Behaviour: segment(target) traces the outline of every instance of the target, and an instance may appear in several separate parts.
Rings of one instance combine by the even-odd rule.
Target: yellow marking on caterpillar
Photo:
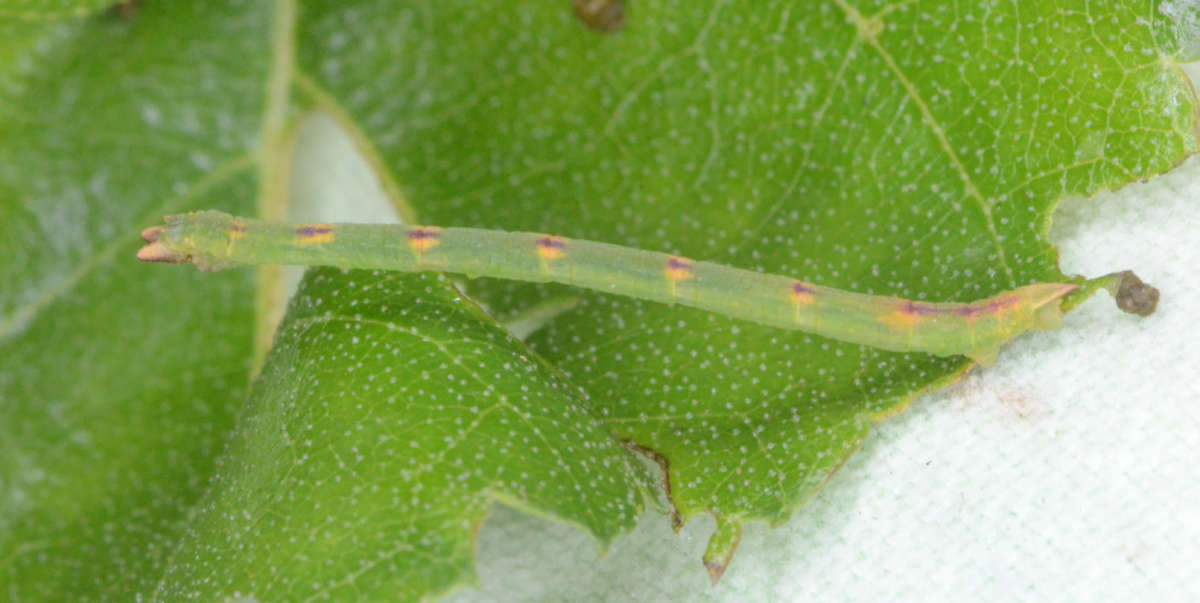
[[[797,280],[791,287],[790,296],[794,304],[798,306],[808,305],[814,303],[815,299],[815,290],[812,285]]]
[[[419,253],[431,249],[440,244],[440,234],[439,229],[432,227],[415,227],[407,233],[408,240],[410,247]]]
[[[566,240],[564,238],[552,235],[545,235],[540,237],[536,240],[535,245],[539,257],[541,272],[549,278],[549,263],[553,260],[557,260],[565,257]]]
[[[245,233],[246,227],[244,223],[235,221],[231,223],[229,230],[229,237],[226,242],[225,249],[226,256],[231,256],[234,252],[237,241],[245,237]]]
[[[666,263],[666,274],[669,280],[673,282],[677,282],[688,279],[694,278],[693,266],[693,262],[687,259],[671,256]]]
[[[539,256],[545,260],[562,259],[565,255],[566,242],[564,238],[552,235],[546,235],[537,239],[536,246]]]
[[[421,227],[419,226],[412,229],[407,232],[407,240],[410,247],[414,250],[416,263],[418,265],[422,265],[424,252],[440,244],[441,233],[437,227]]]
[[[801,324],[801,308],[815,303],[815,290],[812,285],[801,281],[795,281],[790,289],[789,295],[794,307],[794,320],[796,324]]]
[[[303,246],[328,243],[333,241],[335,237],[333,225],[328,224],[308,224],[299,226],[295,230],[297,244]]]
[[[676,298],[676,284],[681,281],[694,278],[694,263],[690,260],[674,256],[670,256],[666,263],[665,272],[669,284],[670,292],[672,298]]]
[[[911,330],[922,318],[923,312],[918,309],[910,302],[904,302],[895,309],[879,315],[876,320],[882,324],[892,329],[899,330]]]

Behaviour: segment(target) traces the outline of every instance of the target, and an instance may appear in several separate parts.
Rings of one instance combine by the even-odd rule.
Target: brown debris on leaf
[[[1160,295],[1157,289],[1145,283],[1131,271],[1126,271],[1119,274],[1121,280],[1114,297],[1119,308],[1123,311],[1145,317],[1150,315],[1155,311]]]
[[[141,7],[143,0],[124,0],[111,5],[104,13],[106,17],[119,20],[126,20],[134,18],[138,13]]]
[[[622,28],[625,22],[624,0],[572,0],[573,9],[577,17],[590,28],[605,33],[612,33]]]

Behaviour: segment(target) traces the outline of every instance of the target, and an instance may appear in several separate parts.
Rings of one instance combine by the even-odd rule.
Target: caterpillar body
[[[536,282],[554,282],[651,301],[690,306],[773,327],[803,331],[843,341],[894,351],[966,356],[983,365],[991,365],[1001,344],[1029,330],[1052,330],[1060,327],[1062,297],[1078,287],[1068,283],[1035,283],[966,303],[918,301],[850,292],[784,276],[760,273],[668,254],[546,234],[462,228],[367,224],[296,224],[246,219],[213,210],[166,216],[165,225],[148,228],[141,233],[147,244],[137,253],[140,260],[193,264],[203,271],[262,264],[309,265],[406,271],[437,271]]]

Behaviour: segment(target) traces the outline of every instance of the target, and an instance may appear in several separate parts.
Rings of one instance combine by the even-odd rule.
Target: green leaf
[[[24,49],[11,44],[0,80],[0,533],[0,578],[5,596],[16,600],[75,599],[126,599],[153,586],[189,509],[202,490],[248,384],[252,318],[252,274],[203,275],[140,265],[132,259],[139,243],[137,232],[164,213],[213,206],[252,212],[256,184],[249,155],[262,110],[261,85],[270,55],[261,35],[271,13],[249,7],[235,12],[201,3],[174,7],[146,6],[135,21],[105,18],[26,29]]]
[[[474,281],[468,291],[503,319],[536,317],[528,351],[436,278],[323,271],[310,275],[248,400],[244,392],[276,307],[274,278],[239,271],[214,275],[133,262],[137,232],[166,213],[199,207],[280,216],[293,108],[328,109],[355,136],[401,215],[435,224],[549,232],[678,253],[870,293],[934,299],[973,299],[1031,281],[1062,280],[1044,235],[1053,205],[1067,195],[1086,195],[1162,172],[1196,150],[1195,98],[1176,61],[1196,46],[1185,9],[1178,26],[1151,1],[1075,10],[1048,1],[986,5],[756,2],[629,2],[620,28],[585,28],[565,0],[309,3],[272,4],[140,3],[135,13],[61,22],[0,20],[0,475],[0,581],[12,599],[257,596],[432,597],[471,579],[472,531],[494,500],[584,527],[603,543],[631,525],[641,505],[620,439],[666,466],[671,503],[682,518],[712,513],[720,526],[705,559],[713,576],[728,568],[744,520],[783,521],[841,465],[875,422],[964,373],[966,361],[879,352],[692,311],[548,286]]]
[[[473,580],[474,534],[494,500],[584,527],[606,546],[614,536],[631,528],[641,511],[641,493],[627,453],[589,412],[578,390],[557,376],[474,305],[433,276],[324,270],[309,272],[279,332],[274,349],[213,487],[157,595],[172,600],[186,597],[213,600],[251,592],[260,599],[287,600],[309,597],[419,599]]]
[[[0,19],[8,18],[24,20],[54,20],[81,17],[107,7],[120,4],[125,6],[124,11],[132,16],[141,0],[127,0],[123,2],[119,0],[0,0]]]
[[[632,3],[623,30],[605,35],[585,30],[560,3],[442,3],[399,11],[386,2],[316,6],[301,19],[300,64],[319,90],[315,102],[345,116],[372,140],[409,201],[427,223],[549,232],[677,253],[865,292],[935,300],[974,300],[1028,282],[1063,280],[1045,235],[1053,205],[1067,195],[1086,195],[1162,172],[1196,150],[1195,97],[1177,65],[1178,31],[1149,1],[1073,10],[1052,2],[962,6],[937,3],[856,6],[842,1],[802,7],[783,1],[743,5],[715,2]],[[671,500],[684,519],[699,514],[782,522],[840,466],[876,421],[904,408],[916,395],[959,378],[967,361],[888,353],[737,322],[697,311],[589,294],[580,305],[531,337],[531,344],[590,393],[604,418],[621,437],[658,452],[669,466]],[[558,287],[477,281],[468,290],[507,317],[565,293]]]

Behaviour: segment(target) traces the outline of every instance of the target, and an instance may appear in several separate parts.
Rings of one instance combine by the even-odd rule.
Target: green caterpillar
[[[361,224],[291,224],[240,218],[212,210],[165,217],[166,225],[148,228],[141,234],[148,244],[137,253],[142,261],[192,263],[203,271],[262,264],[311,265],[408,271],[438,271],[535,282],[555,282],[662,303],[686,305],[774,327],[799,330],[839,340],[900,352],[916,351],[942,355],[964,355],[987,367],[1005,342],[1029,330],[1052,330],[1060,327],[1062,297],[1078,287],[1067,283],[1037,283],[968,303],[935,303],[861,294],[820,286],[783,276],[766,274],[655,252],[543,234],[462,228]]]

